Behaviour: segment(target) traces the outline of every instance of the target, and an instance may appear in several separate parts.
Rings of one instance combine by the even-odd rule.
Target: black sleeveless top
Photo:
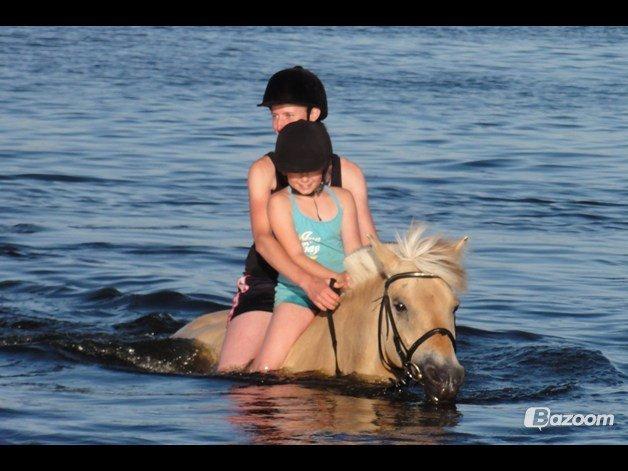
[[[257,251],[253,243],[248,253],[245,264],[245,269],[244,273],[251,276],[268,278],[275,282],[277,281],[278,273]],[[337,154],[332,154],[331,165],[331,186],[342,187],[341,168],[341,163],[340,158]],[[277,184],[275,189],[270,193],[274,193],[288,186],[287,177],[276,170],[276,180]],[[270,156],[274,153],[270,152],[266,155]]]

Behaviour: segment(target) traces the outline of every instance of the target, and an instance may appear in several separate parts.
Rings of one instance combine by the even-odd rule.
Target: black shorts
[[[256,277],[245,273],[237,280],[237,291],[233,299],[231,309],[229,313],[228,320],[240,314],[251,311],[262,311],[273,312],[275,295],[275,288],[278,281],[264,277]]]

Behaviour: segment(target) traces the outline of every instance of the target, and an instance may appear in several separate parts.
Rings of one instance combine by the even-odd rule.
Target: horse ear
[[[466,241],[467,242],[469,238],[468,236],[464,236],[455,244],[454,251],[459,254],[466,245]]]
[[[394,268],[399,261],[398,257],[376,237],[369,234],[367,237],[371,243],[375,257],[381,265],[383,269],[382,271],[388,276],[392,275],[394,272]]]

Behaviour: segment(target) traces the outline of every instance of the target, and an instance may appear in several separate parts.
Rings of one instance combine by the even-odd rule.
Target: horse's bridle
[[[378,323],[378,346],[380,358],[385,367],[394,373],[400,383],[405,383],[407,379],[412,379],[418,382],[422,382],[423,378],[423,374],[419,366],[411,362],[412,356],[418,347],[434,335],[439,334],[447,336],[450,340],[455,352],[456,350],[456,343],[455,338],[451,331],[442,327],[438,327],[430,330],[417,339],[408,349],[399,334],[392,311],[391,301],[388,295],[389,286],[396,280],[407,278],[441,278],[436,275],[428,273],[415,271],[416,272],[406,272],[395,274],[387,278],[384,285],[384,291],[381,300]],[[382,328],[384,313],[392,328],[394,345],[402,365],[401,369],[388,360],[382,347]]]
[[[434,335],[439,334],[447,336],[456,352],[456,340],[451,331],[442,327],[431,329],[419,338],[407,349],[399,334],[392,312],[391,303],[388,294],[389,287],[394,281],[405,278],[441,278],[436,275],[424,272],[414,272],[404,272],[392,275],[386,279],[380,305],[378,323],[378,348],[380,359],[386,368],[396,376],[398,385],[405,385],[408,379],[421,383],[423,379],[423,374],[419,366],[411,362],[413,354],[419,346]],[[382,328],[384,312],[392,328],[394,344],[402,365],[401,368],[390,362],[384,353],[382,345]],[[340,376],[341,372],[338,365],[337,342],[332,310],[326,311],[335,360],[335,370],[336,376]],[[339,289],[333,287],[336,280],[332,278],[329,286],[338,293]]]

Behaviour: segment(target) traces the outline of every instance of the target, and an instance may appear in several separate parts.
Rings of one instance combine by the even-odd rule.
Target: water
[[[626,296],[628,253],[628,87],[628,28],[312,28],[1,28],[0,38],[0,443],[625,443],[627,351]],[[415,218],[452,237],[470,235],[468,258],[469,289],[458,312],[459,358],[468,375],[454,409],[435,409],[425,404],[419,389],[397,394],[333,382],[267,382],[239,377],[219,378],[207,374],[208,367],[186,341],[170,341],[166,336],[197,315],[222,308],[230,302],[250,241],[245,172],[252,161],[275,146],[268,111],[257,107],[271,73],[299,63],[317,72],[327,87],[330,109],[327,123],[336,151],[360,164],[367,177],[372,211],[381,237],[390,240]],[[530,406],[547,406],[555,413],[615,413],[614,427],[523,428],[524,411]]]

